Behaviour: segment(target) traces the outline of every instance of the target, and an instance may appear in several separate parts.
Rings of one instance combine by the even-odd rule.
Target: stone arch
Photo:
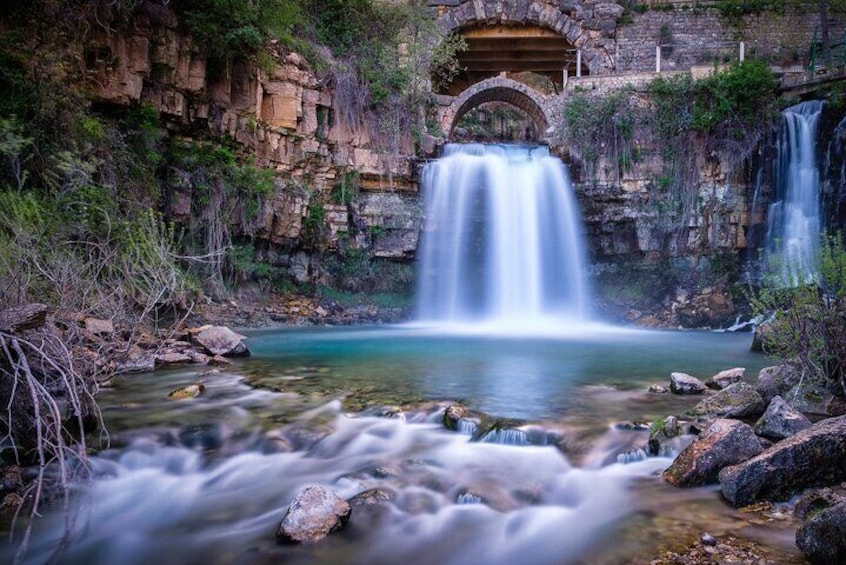
[[[548,129],[551,122],[546,98],[530,87],[514,80],[503,77],[494,77],[479,82],[467,89],[454,99],[442,114],[441,121],[441,128],[450,137],[457,122],[470,110],[488,102],[505,102],[524,112],[535,124],[540,135],[543,136]]]
[[[429,2],[438,8],[438,25],[443,33],[459,32],[465,28],[483,25],[534,25],[550,29],[564,37],[573,45],[582,50],[583,61],[591,74],[606,74],[613,71],[613,56],[605,48],[602,39],[615,33],[617,20],[624,12],[621,6],[611,3],[592,5],[583,4],[580,0],[570,0],[565,11],[560,0],[503,0],[496,2],[477,0],[445,0],[441,2]]]

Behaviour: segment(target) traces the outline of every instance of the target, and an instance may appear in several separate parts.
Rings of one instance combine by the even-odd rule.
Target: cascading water
[[[782,127],[778,139],[777,148],[778,152],[774,165],[773,183],[775,198],[768,211],[768,226],[766,240],[767,256],[771,271],[784,286],[795,286],[816,280],[821,223],[820,198],[820,178],[815,148],[815,137],[823,105],[822,101],[807,101],[784,110]]]
[[[584,275],[583,246],[576,203],[563,162],[549,155],[547,147],[468,144],[449,144],[445,148],[443,157],[427,166],[423,173],[426,223],[423,230],[419,271],[419,319],[424,322],[477,323],[508,328],[534,327],[546,322],[557,324],[585,320],[587,312],[587,290]]]

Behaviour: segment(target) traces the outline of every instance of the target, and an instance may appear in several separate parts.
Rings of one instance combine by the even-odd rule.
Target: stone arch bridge
[[[440,91],[440,125],[447,135],[451,135],[457,121],[470,110],[488,102],[503,102],[521,110],[533,121],[542,138],[552,122],[550,114],[553,95],[563,90],[569,76],[606,75],[614,72],[613,44],[618,20],[623,15],[623,7],[613,2],[586,3],[580,0],[429,0],[428,5],[436,11],[441,32],[461,34],[467,44],[467,50],[457,54],[462,71],[452,82]],[[548,88],[539,90],[527,85],[526,74],[532,74],[546,84]]]

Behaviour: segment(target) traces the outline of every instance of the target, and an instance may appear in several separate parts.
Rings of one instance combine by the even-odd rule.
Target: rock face
[[[204,328],[195,335],[194,339],[208,351],[211,355],[234,356],[249,356],[249,351],[242,341],[246,336],[238,334],[223,326],[208,326],[210,327]]]
[[[670,376],[670,388],[673,393],[685,395],[696,395],[701,394],[707,389],[704,383],[698,379],[685,373],[673,372]]]
[[[822,421],[776,444],[759,455],[743,463],[725,468],[720,472],[719,477],[724,497],[734,506],[743,506],[762,500],[785,500],[800,490],[810,487],[836,484],[846,479],[846,416]]]
[[[698,403],[689,413],[696,416],[711,415],[729,418],[744,418],[760,415],[764,410],[766,405],[753,386],[742,382],[737,382]]]
[[[348,521],[352,511],[350,504],[328,488],[320,485],[308,486],[294,498],[280,524],[276,534],[280,541],[288,543],[313,543],[344,527]]]
[[[808,519],[796,533],[796,544],[811,563],[824,565],[846,562],[846,503],[841,503],[825,509]]]
[[[745,368],[732,368],[720,372],[710,378],[706,383],[708,387],[720,390],[726,388],[732,384],[739,382],[745,377]]]
[[[762,448],[751,427],[737,420],[719,419],[711,424],[700,436],[697,440],[684,449],[663,474],[665,480],[676,486],[691,487],[717,482],[718,474],[723,467],[736,464],[760,453]]]
[[[811,422],[800,412],[792,407],[783,400],[781,396],[775,396],[770,403],[764,414],[755,425],[755,432],[760,436],[777,441],[793,436],[798,432],[811,426]]]

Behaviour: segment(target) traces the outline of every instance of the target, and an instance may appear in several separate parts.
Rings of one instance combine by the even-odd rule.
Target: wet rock
[[[705,384],[710,388],[719,390],[727,388],[730,385],[741,381],[745,376],[745,368],[732,368],[720,372],[713,376]]]
[[[758,416],[763,413],[766,405],[761,397],[753,386],[743,382],[737,382],[717,392],[712,396],[701,401],[688,412],[692,415],[697,416],[711,415],[728,418],[744,418]]]
[[[757,325],[754,330],[752,342],[750,346],[750,351],[759,352],[765,352],[765,343],[767,339],[767,335],[771,330],[771,325],[765,322]]]
[[[805,492],[797,502],[794,509],[794,514],[796,518],[803,521],[822,510],[838,504],[846,503],[846,489],[841,487],[836,489],[827,488],[812,489]]]
[[[720,469],[746,460],[760,453],[762,449],[751,427],[737,420],[719,419],[713,422],[699,437],[682,451],[662,476],[673,485],[685,487],[716,483]]]
[[[211,354],[215,356],[233,357],[234,356],[249,356],[249,351],[243,341],[247,337],[236,333],[224,326],[209,326],[203,328],[194,335],[194,339],[201,345]]]
[[[178,439],[181,445],[188,448],[203,451],[211,451],[220,449],[232,438],[233,432],[229,427],[222,424],[197,424],[187,426],[181,429],[178,433]]]
[[[770,402],[774,396],[779,395],[783,396],[800,380],[800,375],[794,368],[786,364],[781,364],[764,368],[760,370],[755,387],[758,392],[766,403]]]
[[[796,533],[796,544],[811,564],[830,564],[846,562],[846,503],[841,503],[816,513],[803,524]]]
[[[172,391],[168,394],[168,398],[175,400],[178,400],[194,398],[200,396],[205,391],[205,387],[203,383],[194,383],[181,387]]]
[[[792,407],[783,400],[781,396],[775,396],[772,400],[764,413],[755,425],[755,432],[760,436],[776,441],[782,440],[793,435],[802,430],[811,426],[811,422],[800,412]]]
[[[670,391],[665,387],[659,384],[653,384],[648,387],[648,392],[658,394],[664,394]]]
[[[716,538],[707,532],[703,532],[700,536],[700,543],[704,546],[716,546],[718,542]]]
[[[406,421],[406,416],[401,408],[396,406],[381,406],[369,408],[359,413],[360,416],[367,417],[373,417],[395,419],[402,421]]]
[[[678,419],[674,416],[669,416],[663,419],[654,421],[649,428],[650,434],[647,444],[649,453],[653,455],[660,455],[668,452],[667,446],[669,441],[679,436],[682,430]]]
[[[790,400],[794,408],[806,415],[819,416],[841,416],[846,414],[846,400],[837,396],[825,388],[806,381],[800,381],[785,393],[784,397]]]
[[[312,485],[307,487],[295,496],[279,525],[276,535],[279,540],[286,543],[313,543],[342,528],[346,525],[352,512],[352,506],[329,488],[318,485]]]
[[[387,504],[393,501],[396,497],[396,493],[392,490],[385,488],[376,487],[362,492],[350,498],[347,501],[351,508]]]
[[[685,373],[673,372],[670,376],[670,389],[674,394],[687,395],[696,395],[701,394],[707,389],[703,382],[696,378]]]
[[[470,489],[463,489],[458,492],[455,501],[456,504],[484,504],[485,500],[481,496]]]
[[[734,506],[743,506],[762,500],[784,500],[805,488],[834,485],[846,480],[846,440],[846,416],[821,421],[776,444],[750,460],[723,469],[719,475],[723,496]]]
[[[463,406],[459,404],[451,404],[445,408],[443,419],[443,424],[447,429],[467,435],[472,435],[476,432],[480,425],[480,420],[477,416],[472,416],[468,410]]]

